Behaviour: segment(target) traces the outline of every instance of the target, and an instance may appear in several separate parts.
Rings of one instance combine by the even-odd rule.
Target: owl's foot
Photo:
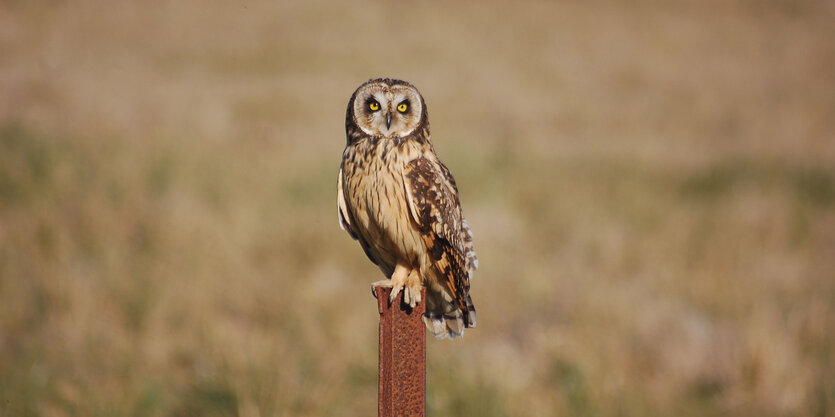
[[[407,276],[401,288],[403,289],[403,296],[404,302],[412,308],[415,308],[417,304],[421,302],[422,281],[416,270],[411,270]],[[395,298],[397,296],[394,293],[395,289],[392,291]],[[395,300],[391,297],[391,301]]]
[[[422,280],[416,270],[411,270],[398,264],[390,279],[383,280],[372,283],[372,293],[376,296],[376,287],[390,287],[392,290],[389,299],[390,303],[394,301],[402,290],[404,303],[413,308],[421,301]]]

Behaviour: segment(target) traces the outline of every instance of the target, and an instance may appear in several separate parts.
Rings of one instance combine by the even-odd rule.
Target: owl
[[[379,286],[392,287],[390,302],[402,291],[404,302],[412,307],[425,301],[425,314],[422,318],[429,331],[440,339],[462,336],[465,328],[476,326],[476,312],[469,293],[471,278],[479,263],[473,248],[471,231],[462,213],[456,184],[448,168],[440,161],[431,142],[427,108],[423,97],[413,85],[401,80],[384,78],[371,80],[359,86],[349,100],[346,118],[347,143],[338,175],[337,203],[340,226],[359,242],[366,254],[381,270],[387,279],[372,283],[372,291]],[[421,289],[426,286],[426,300],[421,300]]]

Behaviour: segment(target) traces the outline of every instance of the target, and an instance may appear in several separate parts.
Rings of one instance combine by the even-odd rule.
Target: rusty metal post
[[[378,417],[425,416],[426,396],[426,351],[425,328],[421,318],[425,311],[425,287],[422,291],[422,302],[412,309],[402,303],[402,294],[390,306],[389,299],[391,288],[376,287],[376,294],[380,316],[379,339]]]

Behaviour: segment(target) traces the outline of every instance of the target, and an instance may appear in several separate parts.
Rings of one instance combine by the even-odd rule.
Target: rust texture
[[[425,328],[421,318],[425,310],[425,288],[422,289],[422,301],[413,309],[402,303],[402,293],[393,303],[389,303],[390,288],[376,287],[376,294],[380,316],[379,339],[379,364],[378,417],[425,416],[426,394],[426,351]]]

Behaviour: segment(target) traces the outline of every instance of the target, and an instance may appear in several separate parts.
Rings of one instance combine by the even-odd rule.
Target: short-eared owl
[[[338,213],[341,227],[359,242],[367,255],[389,279],[373,283],[371,287],[392,286],[391,301],[402,289],[404,301],[413,307],[421,301],[421,286],[426,285],[426,314],[422,319],[431,333],[440,338],[461,336],[466,328],[476,326],[476,313],[469,293],[470,280],[478,262],[472,244],[472,235],[461,210],[457,186],[447,167],[439,160],[431,143],[427,110],[422,96],[415,87],[404,81],[392,79],[372,79],[358,87],[349,100],[346,119],[347,146],[344,151],[338,179]]]

